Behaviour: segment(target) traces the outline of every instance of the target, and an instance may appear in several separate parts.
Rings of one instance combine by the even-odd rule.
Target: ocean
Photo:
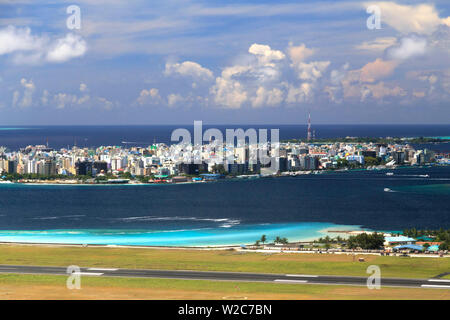
[[[368,229],[382,231],[399,231],[405,228],[450,228],[450,166],[421,168],[406,168],[393,170],[336,172],[295,177],[263,178],[251,180],[227,179],[218,182],[170,185],[65,186],[41,185],[0,184],[0,241],[25,242],[104,244],[115,245],[145,245],[196,246],[250,244],[259,239],[265,233],[270,241],[279,236],[294,240],[308,240],[332,234],[327,231]],[[388,176],[386,172],[395,172]]]
[[[121,142],[127,142],[129,146],[148,146],[154,142],[170,144],[171,133],[178,128],[185,128],[193,132],[193,124],[176,126],[170,125],[136,126],[18,126],[12,127],[0,126],[0,146],[4,146],[14,151],[29,145],[45,144],[48,142],[49,146],[57,149],[69,147],[76,145],[82,147],[94,147],[110,145],[125,145]],[[313,125],[313,129],[317,138],[328,138],[354,136],[359,137],[450,137],[450,125]],[[225,125],[213,126],[204,124],[202,129],[216,128],[224,132],[226,128],[233,129],[241,128],[245,130],[249,128],[262,129],[280,129],[280,140],[300,138],[305,138],[307,133],[307,125]],[[441,152],[450,152],[450,142],[426,146]]]

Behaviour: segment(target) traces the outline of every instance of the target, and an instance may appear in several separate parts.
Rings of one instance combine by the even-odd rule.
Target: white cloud
[[[80,92],[87,92],[88,90],[88,88],[86,84],[85,83],[81,83],[80,86]]]
[[[161,102],[161,99],[158,88],[152,88],[148,90],[147,89],[143,89],[140,93],[139,97],[137,98],[137,102],[139,105],[152,104],[157,104]]]
[[[173,107],[180,103],[184,101],[184,99],[181,95],[171,93],[173,94],[169,94],[167,98],[169,107]]]
[[[57,109],[63,109],[69,106],[77,106],[84,105],[90,101],[91,101],[91,97],[88,93],[89,89],[85,83],[81,83],[79,87],[79,91],[83,95],[79,96],[75,94],[65,93],[58,93],[53,96],[53,100],[55,104]],[[47,90],[44,90],[43,98],[42,96],[41,101],[45,106],[48,101],[48,96],[49,94]]]
[[[20,83],[23,88],[22,96],[18,90],[14,91],[13,96],[13,104],[12,102],[13,107],[18,106],[22,108],[26,108],[31,106],[33,102],[33,94],[36,88],[32,80],[28,80],[24,78],[22,78],[20,82]]]
[[[299,46],[294,46],[290,42],[288,49],[289,56],[291,60],[291,66],[296,72],[299,79],[313,82],[322,77],[323,74],[328,67],[331,61],[315,61],[307,63],[308,62],[304,62],[315,53],[315,50],[308,48],[303,44]]]
[[[296,65],[302,62],[303,62],[309,57],[313,55],[315,51],[314,49],[308,48],[304,44],[298,45],[300,46],[295,46],[294,47],[292,43],[289,43],[288,52],[290,58],[294,66],[295,65]]]
[[[36,37],[31,34],[31,30],[28,28],[18,29],[13,26],[9,26],[5,28],[0,30],[0,55],[9,54],[18,51],[27,51],[38,50],[41,45],[45,42],[45,39]]]
[[[32,35],[30,28],[17,28],[13,26],[8,26],[0,30],[0,55],[11,55],[13,63],[18,64],[37,64],[46,62],[55,63],[64,62],[74,58],[83,56],[87,50],[87,46],[85,41],[80,36],[69,33],[64,37],[51,41],[47,36],[38,36]]]
[[[270,90],[267,89],[261,86],[257,89],[256,94],[257,95],[252,98],[252,106],[256,108],[256,107],[271,106],[278,106],[282,103],[284,99],[284,95],[283,91],[278,88],[274,88]]]
[[[416,56],[420,56],[425,54],[427,46],[427,40],[423,38],[415,37],[417,36],[411,36],[409,37],[405,37],[401,39],[399,44],[392,47],[387,50],[388,57],[392,59],[403,60]]]
[[[315,81],[320,78],[321,78],[323,74],[326,70],[330,64],[330,61],[313,61],[315,62],[306,63],[300,62],[300,63],[296,65],[296,68],[298,73],[297,75],[299,79],[311,81]]]
[[[64,109],[67,105],[71,105],[76,104],[78,99],[76,95],[74,95],[66,93],[58,93],[54,95],[53,100],[55,104],[57,109]]]
[[[13,93],[13,95],[12,104],[14,108],[17,104],[20,98],[20,92],[16,90]]]
[[[378,58],[374,61],[368,63],[358,70],[352,71],[359,75],[359,80],[362,82],[374,82],[379,79],[384,78],[392,74],[397,66],[398,66],[398,62],[394,61],[388,61]]]
[[[394,86],[390,87],[386,86],[383,82],[380,82],[376,84],[366,84],[362,87],[361,96],[361,101],[365,100],[370,96],[377,100],[381,100],[386,97],[389,96],[397,97],[406,95],[406,91],[402,88],[398,86]]]
[[[246,102],[248,95],[243,86],[240,82],[232,79],[223,75],[220,77],[216,78],[216,82],[214,86],[210,89],[210,93],[214,96],[214,102],[218,105],[234,109],[240,108],[244,102]]]
[[[349,63],[346,63],[339,69],[332,70],[330,74],[330,80],[333,85],[336,85],[340,83],[345,77],[350,66]]]
[[[256,43],[251,45],[248,51],[249,53],[254,55],[256,56],[258,60],[260,65],[269,66],[274,66],[273,62],[283,60],[285,57],[284,53],[278,50],[273,50],[270,46],[266,45],[256,44]]]
[[[42,105],[46,106],[47,104],[48,106],[49,96],[49,92],[48,90],[44,90],[42,95],[41,100]]]
[[[250,46],[248,51],[251,56],[241,57],[239,62],[229,67],[224,68],[220,77],[217,77],[215,83],[210,89],[210,94],[213,95],[213,101],[218,105],[229,108],[236,109],[241,108],[243,104],[250,100],[250,101],[255,108],[263,105],[275,105],[280,103],[280,99],[283,95],[279,88],[274,88],[272,84],[278,83],[279,78],[282,74],[280,64],[285,58],[285,54],[278,50],[273,50],[270,46],[255,43]],[[268,90],[267,87],[273,87]]]
[[[97,100],[105,110],[112,110],[114,106],[114,103],[107,99],[103,97],[96,97]]]
[[[313,85],[309,83],[305,82],[306,83],[302,83],[299,87],[291,85],[289,87],[286,102],[290,104],[309,102],[312,100],[313,92]]]
[[[377,52],[381,52],[397,43],[397,38],[393,37],[380,37],[370,41],[366,41],[361,44],[355,46],[356,49]]]
[[[83,56],[86,52],[87,48],[86,42],[79,36],[74,34],[67,34],[65,38],[58,39],[55,44],[53,44],[47,53],[46,57],[47,61],[59,63],[67,61],[71,59]]]
[[[190,76],[197,79],[212,79],[213,75],[212,71],[208,69],[203,67],[199,64],[195,62],[190,61],[186,61],[182,63],[166,63],[165,68],[165,74],[168,75],[178,74],[184,76]]]

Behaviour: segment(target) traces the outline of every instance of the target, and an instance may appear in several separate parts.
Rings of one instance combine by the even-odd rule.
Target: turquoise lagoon
[[[142,246],[210,246],[252,244],[264,234],[270,242],[278,236],[285,237],[290,241],[309,241],[320,237],[342,235],[332,231],[359,230],[360,226],[350,226],[325,223],[278,223],[276,224],[261,224],[187,230],[169,230],[161,231],[139,230],[107,230],[103,229],[55,230],[24,231],[0,230],[0,242],[67,244],[125,245]]]

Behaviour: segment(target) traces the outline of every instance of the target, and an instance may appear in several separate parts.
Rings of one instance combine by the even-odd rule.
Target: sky
[[[125,1],[113,0],[0,0],[0,125],[43,125],[192,124],[195,119],[208,124],[305,124],[310,111],[313,123],[348,124],[450,124],[450,4],[448,0],[424,1],[331,1],[309,0],[296,1],[206,0]]]

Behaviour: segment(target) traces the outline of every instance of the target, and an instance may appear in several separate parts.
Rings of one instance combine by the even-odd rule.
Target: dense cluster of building
[[[70,149],[55,150],[44,145],[29,146],[18,151],[8,151],[4,148],[0,148],[0,171],[4,174],[13,173],[22,175],[31,174],[46,176],[83,176],[120,175],[127,172],[132,176],[160,176],[160,177],[214,173],[235,175],[258,174],[273,174],[288,172],[343,168],[347,166],[368,166],[421,165],[433,162],[449,163],[449,155],[437,154],[429,150],[415,150],[411,145],[387,145],[371,143],[335,143],[325,144],[303,143],[279,143],[276,149],[268,144],[264,146],[264,151],[271,162],[263,161],[257,156],[262,147],[257,145],[229,146],[224,144],[218,145],[213,142],[200,146],[176,144],[168,145],[161,143],[145,147],[136,147],[126,148],[117,146],[99,147],[95,149],[74,147]],[[273,163],[277,164],[274,172]]]

